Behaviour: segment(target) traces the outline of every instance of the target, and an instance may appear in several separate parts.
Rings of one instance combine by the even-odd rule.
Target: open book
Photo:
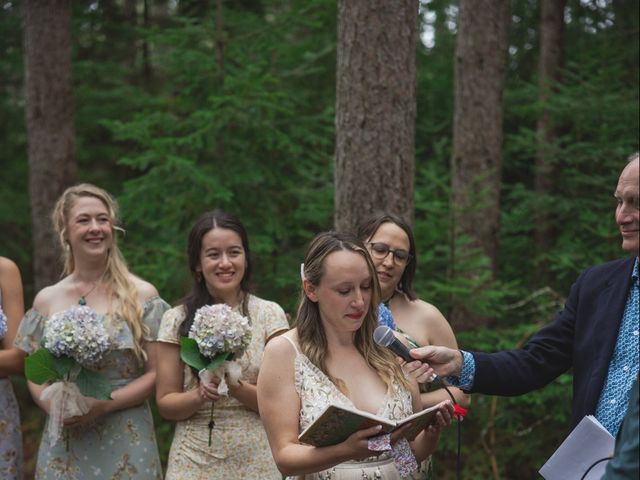
[[[345,440],[356,431],[378,425],[382,425],[381,433],[388,433],[408,423],[413,424],[406,436],[411,439],[427,426],[435,422],[435,416],[438,409],[434,406],[413,414],[399,421],[395,421],[353,408],[331,404],[319,415],[317,419],[298,436],[299,442],[319,447],[337,444]]]

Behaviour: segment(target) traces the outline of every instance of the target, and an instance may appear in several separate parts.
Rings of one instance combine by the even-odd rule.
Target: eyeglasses
[[[412,256],[408,251],[400,249],[391,249],[387,244],[380,242],[369,242],[370,248],[370,252],[373,257],[379,260],[384,260],[391,252],[393,256],[394,263],[398,265],[402,265],[406,264],[411,260]]]

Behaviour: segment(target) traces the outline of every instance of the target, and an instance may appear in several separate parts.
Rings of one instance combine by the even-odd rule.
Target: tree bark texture
[[[552,159],[556,134],[556,127],[553,123],[547,105],[561,79],[561,69],[563,65],[564,35],[564,12],[567,0],[542,0],[540,31],[539,86],[539,99],[542,109],[537,122],[537,148],[535,166],[535,191],[539,198],[546,198],[553,193],[554,185],[554,164]],[[534,234],[538,256],[549,251],[553,244],[555,235],[551,225],[548,204],[547,201],[535,214]],[[548,280],[547,275],[547,262],[541,261],[538,266],[536,275],[539,283],[546,284]]]
[[[58,280],[60,270],[58,241],[53,230],[50,214],[56,201],[65,188],[74,182],[76,177],[74,114],[71,73],[71,0],[27,0],[25,4],[25,64],[26,120],[27,125],[32,229],[35,286],[37,290]]]
[[[415,151],[416,84],[416,53],[418,4],[417,0],[339,0],[338,5],[338,24],[336,113],[335,184],[335,229],[342,231],[353,231],[363,218],[375,212],[386,210],[400,215],[411,222],[413,217],[413,194]]]
[[[463,277],[472,281],[481,277],[482,273],[471,259],[474,255],[484,254],[490,262],[491,278],[495,278],[499,227],[503,129],[503,92],[505,79],[508,19],[509,9],[507,0],[460,0],[455,63],[455,83],[453,147],[451,166],[452,201],[451,206],[453,227],[452,252],[453,275]],[[487,322],[468,311],[460,298],[460,304],[456,304],[450,313],[450,320],[461,330]]]

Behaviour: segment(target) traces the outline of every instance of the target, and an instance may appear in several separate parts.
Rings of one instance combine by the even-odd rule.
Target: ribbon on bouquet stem
[[[221,366],[214,370],[203,369],[198,372],[200,380],[205,383],[211,383],[213,378],[216,377],[221,378],[217,388],[218,394],[222,396],[228,396],[229,389],[225,377],[228,377],[230,384],[234,386],[240,385],[240,379],[242,372],[242,367],[235,361],[224,361]],[[214,402],[211,402],[210,419],[208,425],[209,431],[208,442],[208,446],[211,446],[212,435],[212,431],[215,425],[213,420]]]
[[[69,418],[83,415],[89,412],[90,406],[87,398],[83,396],[78,387],[75,383],[64,380],[56,382],[46,387],[42,392],[39,399],[44,402],[49,402],[50,406],[49,411],[49,426],[48,433],[51,446],[55,445],[59,439],[62,432],[64,421]]]

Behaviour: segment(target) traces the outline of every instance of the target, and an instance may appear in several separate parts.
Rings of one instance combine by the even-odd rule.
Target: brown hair
[[[374,215],[366,219],[358,226],[357,233],[358,238],[364,242],[370,240],[383,223],[391,223],[396,225],[404,231],[408,237],[409,241],[409,251],[410,257],[405,267],[397,287],[401,291],[412,301],[418,298],[415,292],[413,285],[417,264],[417,256],[415,242],[412,230],[409,224],[403,219],[397,215],[388,212]]]
[[[186,316],[180,328],[181,336],[187,336],[191,327],[195,313],[201,306],[218,302],[213,298],[206,286],[201,273],[197,271],[200,261],[203,237],[210,231],[216,228],[232,230],[240,236],[245,255],[246,265],[243,277],[240,283],[240,290],[244,293],[241,308],[242,315],[249,316],[247,305],[250,289],[250,284],[252,268],[247,232],[240,220],[234,215],[219,209],[217,209],[201,215],[195,222],[190,231],[188,238],[187,252],[189,267],[192,279],[192,287],[190,293],[180,302],[184,305]]]
[[[305,279],[314,285],[319,285],[325,273],[325,260],[331,253],[339,251],[350,251],[365,258],[372,281],[373,291],[367,313],[360,328],[356,331],[354,339],[355,346],[362,355],[368,365],[378,373],[388,386],[392,386],[391,378],[396,378],[406,387],[408,383],[393,354],[373,342],[373,332],[378,325],[378,306],[380,299],[380,291],[374,266],[370,257],[363,244],[355,236],[334,232],[325,232],[316,236],[311,242],[304,259],[303,274]],[[345,386],[341,379],[333,378],[328,372],[325,360],[327,351],[327,339],[322,325],[318,303],[310,300],[302,290],[297,313],[296,324],[301,351],[344,392]]]

